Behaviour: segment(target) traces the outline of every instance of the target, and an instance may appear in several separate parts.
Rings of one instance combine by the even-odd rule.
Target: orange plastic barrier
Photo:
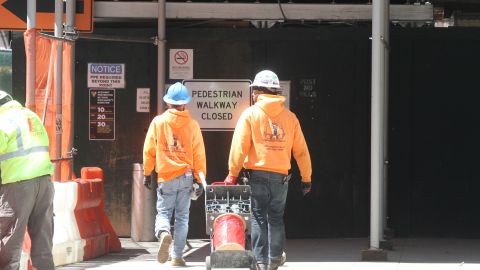
[[[221,215],[216,218],[213,224],[214,230],[213,240],[213,244],[214,250],[245,250],[245,230],[246,226],[245,222],[242,217],[236,214],[231,213],[227,213]]]
[[[108,239],[109,241],[108,246],[109,248],[109,252],[121,252],[121,244],[117,235],[104,211],[104,206],[103,185],[102,181],[102,194],[100,203],[99,207],[101,216],[101,223],[102,231],[108,233],[109,237]],[[96,167],[83,167],[81,170],[81,179],[104,179],[103,169]]]
[[[103,197],[103,181],[100,179],[76,179],[75,181],[78,185],[78,200],[74,212],[81,237],[86,241],[83,260],[86,260],[100,256],[108,253],[109,249],[108,242],[109,244],[109,235],[102,230],[102,224],[103,217],[100,208],[101,201]]]
[[[95,178],[102,179],[103,181],[104,177],[103,171],[101,168],[97,167],[85,167],[81,168],[81,178],[84,179],[97,179]]]

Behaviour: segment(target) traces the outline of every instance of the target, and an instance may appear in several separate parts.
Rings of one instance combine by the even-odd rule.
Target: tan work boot
[[[268,270],[268,264],[264,263],[257,263],[257,270]]]
[[[174,266],[186,266],[186,264],[185,260],[181,257],[173,257],[171,261],[171,265]]]
[[[157,261],[161,263],[165,263],[167,260],[169,256],[169,250],[172,240],[172,236],[167,232],[163,232],[160,234],[159,241],[159,247],[157,255]]]
[[[279,266],[280,266],[284,263],[283,258],[284,258],[283,254],[285,254],[284,252],[281,256],[270,260],[270,263],[268,267],[268,270],[277,270]],[[286,255],[285,255],[285,259],[286,259]]]
[[[285,264],[286,260],[286,254],[285,250],[282,254],[281,259],[279,266],[281,266]]]

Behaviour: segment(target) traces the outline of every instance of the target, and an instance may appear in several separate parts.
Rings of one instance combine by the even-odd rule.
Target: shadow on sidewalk
[[[393,250],[388,250],[388,262],[414,263],[465,263],[480,264],[480,239],[435,238],[401,238],[399,239],[393,239]],[[369,243],[367,238],[343,238],[341,239],[288,239],[286,244],[287,262],[361,262],[361,251],[369,248]],[[188,252],[188,260],[201,262],[205,261],[205,256],[210,255],[210,246],[207,241],[205,246]]]
[[[388,251],[388,264],[393,266],[397,263],[408,265],[418,268],[417,264],[424,265],[425,269],[433,269],[437,267],[433,264],[456,264],[460,265],[467,264],[477,264],[480,270],[480,239],[434,238],[402,238],[393,240],[393,250]],[[361,260],[361,251],[368,248],[369,243],[367,238],[343,238],[341,239],[288,239],[286,244],[287,260],[287,266],[297,268],[307,264],[311,265],[317,263],[324,265],[332,265],[357,264],[361,267],[365,266]],[[122,251],[118,253],[113,253],[92,260],[55,268],[59,270],[69,270],[92,269],[97,267],[109,269],[119,263],[130,265],[125,269],[134,270],[144,270],[141,265],[148,265],[148,267],[162,267],[156,261],[156,255],[158,247],[158,242],[134,242],[124,237],[122,241]],[[196,240],[189,240],[189,246],[184,255],[188,264],[192,264],[193,269],[204,269],[205,257],[210,255],[210,240]],[[139,269],[131,268],[132,265],[140,265]]]

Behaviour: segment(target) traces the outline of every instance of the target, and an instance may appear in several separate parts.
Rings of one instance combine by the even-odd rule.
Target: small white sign
[[[137,94],[136,111],[139,112],[150,112],[150,89],[148,88],[137,88]]]
[[[88,88],[97,88],[110,89],[125,88],[125,64],[99,63],[88,63],[88,75],[87,82]]]
[[[170,49],[169,60],[169,79],[193,79],[193,49]]]
[[[290,109],[290,95],[291,81],[280,81],[280,89],[277,90],[277,94],[285,97],[285,102],[284,104],[286,108]]]
[[[189,90],[192,100],[188,103],[187,108],[190,112],[193,118],[198,121],[201,129],[218,131],[227,130],[233,130],[242,112],[251,105],[250,80],[187,80],[183,82]]]

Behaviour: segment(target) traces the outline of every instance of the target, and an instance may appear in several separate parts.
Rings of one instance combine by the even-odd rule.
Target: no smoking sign
[[[170,62],[169,71],[169,79],[193,79],[193,49],[170,49],[170,55],[169,60],[170,58],[169,64]]]
[[[180,65],[185,65],[187,63],[189,58],[188,53],[182,50],[175,52],[174,58],[175,62]]]

